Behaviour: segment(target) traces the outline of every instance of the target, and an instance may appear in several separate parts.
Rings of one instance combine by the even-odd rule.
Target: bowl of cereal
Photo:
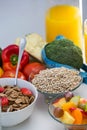
[[[40,71],[40,73],[35,75],[33,79],[32,80],[32,84],[34,84],[38,91],[45,95],[46,101],[47,102],[51,101],[49,100],[56,96],[59,95],[61,95],[67,91],[72,91],[79,87],[81,84],[83,80],[80,74],[78,73],[80,72],[74,69],[71,69],[63,67],[58,67],[60,68],[48,68],[44,70]]]
[[[38,95],[38,93],[36,87],[31,83],[27,81],[21,79],[17,79],[17,86],[14,86],[15,80],[15,78],[0,78],[0,93],[1,101],[1,105],[0,120],[1,126],[7,127],[16,125],[22,122],[28,118],[29,117],[30,117],[33,112],[33,110],[35,106]]]
[[[66,92],[64,95],[55,97],[50,103],[48,109],[48,111],[52,118],[57,121],[57,122],[62,124],[64,126],[65,130],[87,130],[87,106],[86,108],[87,104],[87,99],[79,95],[75,95],[71,92]]]

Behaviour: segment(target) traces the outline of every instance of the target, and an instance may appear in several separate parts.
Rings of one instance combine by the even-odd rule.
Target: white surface
[[[48,106],[45,102],[44,97],[43,95],[39,93],[38,99],[36,103],[36,105],[34,109],[34,111],[30,118],[29,118],[25,121],[22,123],[18,125],[13,127],[4,128],[1,130],[64,130],[64,128],[61,124],[56,121],[49,115],[48,110]],[[81,95],[83,97],[87,98],[87,85],[83,84],[82,83],[81,87],[78,88],[75,92],[75,94]]]

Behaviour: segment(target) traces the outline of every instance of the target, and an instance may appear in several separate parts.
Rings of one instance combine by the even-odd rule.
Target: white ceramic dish
[[[7,127],[16,125],[22,122],[28,118],[32,113],[38,96],[38,94],[37,90],[34,86],[34,85],[27,81],[21,79],[17,79],[17,84],[20,88],[25,87],[30,89],[33,93],[35,97],[34,101],[27,107],[26,107],[23,109],[17,111],[11,112],[1,112],[0,115],[0,121],[2,126]],[[14,78],[0,78],[0,85],[3,86],[8,85],[12,85],[13,87],[15,80]]]

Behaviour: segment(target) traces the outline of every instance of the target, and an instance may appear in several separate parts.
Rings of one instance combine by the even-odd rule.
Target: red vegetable
[[[41,71],[39,70],[43,70],[47,68],[46,67],[44,64],[37,62],[34,62],[27,64],[24,68],[23,72],[27,79],[28,81],[30,77],[31,81],[36,73],[37,74]]]
[[[6,70],[2,76],[2,78],[7,77],[9,77],[14,78],[16,73],[14,70],[7,70],[7,72]],[[26,79],[25,75],[21,72],[19,70],[18,74],[18,78],[20,78],[24,80],[26,80]]]
[[[3,65],[3,69],[4,69],[6,70],[4,71],[9,70],[16,68],[17,63],[18,61],[19,47],[17,45],[13,44],[12,45],[8,45],[7,47],[2,50],[2,54],[1,54]],[[24,68],[24,67],[29,61],[29,56],[28,52],[24,51],[23,54],[22,59],[20,65],[20,69]],[[9,64],[10,61],[11,64]],[[6,65],[4,64],[7,63]]]
[[[14,65],[10,62],[6,62],[4,63],[3,64],[3,69],[4,71],[11,70],[16,70],[17,65]],[[21,70],[21,65],[20,68]]]

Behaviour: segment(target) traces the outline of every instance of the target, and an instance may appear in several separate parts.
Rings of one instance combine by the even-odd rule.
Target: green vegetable
[[[54,61],[62,64],[66,64],[71,66],[77,69],[80,69],[82,67],[83,61],[82,52],[80,48],[75,45],[74,44],[71,40],[65,39],[60,39],[62,40],[57,40],[53,41],[45,46],[45,51],[47,58]]]

